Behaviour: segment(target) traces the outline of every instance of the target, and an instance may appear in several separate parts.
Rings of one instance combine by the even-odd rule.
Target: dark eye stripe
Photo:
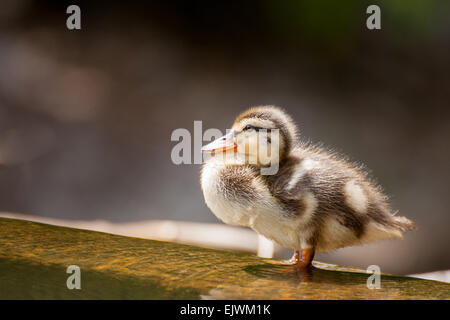
[[[250,125],[246,125],[243,130],[244,131],[251,130],[249,129],[254,129],[255,131],[266,130],[268,131],[272,129],[261,128],[263,127],[258,127]]]

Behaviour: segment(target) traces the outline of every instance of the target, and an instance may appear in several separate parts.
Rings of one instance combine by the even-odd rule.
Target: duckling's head
[[[203,152],[215,153],[227,151],[227,153],[231,152],[240,156],[248,163],[261,166],[271,165],[275,162],[281,162],[289,153],[291,149],[297,142],[297,129],[291,117],[280,108],[272,106],[261,106],[251,108],[240,114],[233,123],[230,133],[216,140],[202,148]]]

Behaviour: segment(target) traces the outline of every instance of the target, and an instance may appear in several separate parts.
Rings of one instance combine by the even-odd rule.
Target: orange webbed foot
[[[297,265],[299,263],[300,259],[300,251],[298,250],[294,250],[294,253],[292,257],[288,260],[284,260],[283,262],[284,264],[293,265]]]
[[[291,259],[282,261],[284,264],[293,265],[295,265],[298,269],[302,269],[311,268],[315,252],[314,248],[310,248],[306,249],[300,250],[295,250],[293,255]]]

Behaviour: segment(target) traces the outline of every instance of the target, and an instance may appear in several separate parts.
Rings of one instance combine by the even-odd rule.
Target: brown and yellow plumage
[[[232,128],[232,133],[225,142],[234,144],[234,150],[231,157],[214,156],[205,162],[202,171],[201,183],[206,203],[215,215],[225,223],[246,226],[285,247],[295,249],[294,260],[303,266],[309,265],[315,252],[325,252],[341,247],[360,244],[381,239],[402,237],[402,232],[414,228],[414,224],[406,218],[394,215],[383,192],[367,175],[362,168],[327,150],[300,142],[297,136],[297,129],[291,118],[280,108],[269,106],[250,108],[237,117]],[[278,128],[279,138],[276,146],[279,153],[277,159],[279,170],[273,175],[262,175],[260,169],[267,165],[267,159],[263,163],[259,155],[252,154],[252,150],[267,151],[268,145],[276,143],[270,138],[270,131]],[[257,138],[261,129],[268,130],[269,138],[265,140],[266,146],[261,145],[261,140]],[[258,144],[257,148],[251,148],[251,144]],[[213,150],[206,146],[203,151]],[[303,261],[298,253],[303,252]]]

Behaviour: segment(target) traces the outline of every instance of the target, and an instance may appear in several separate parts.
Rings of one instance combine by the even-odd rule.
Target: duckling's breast
[[[257,168],[251,166],[243,165],[226,164],[213,158],[205,163],[202,170],[201,181],[202,188],[206,204],[219,219],[227,224],[245,226],[249,227],[268,238],[275,241],[281,245],[286,247],[295,248],[299,246],[299,233],[288,214],[284,213],[284,209],[277,200],[270,192],[268,187],[261,177]]]
[[[245,166],[239,166],[225,163],[212,158],[205,163],[202,170],[201,180],[201,184],[206,204],[219,219],[228,224],[235,225],[249,226],[250,222],[252,208],[259,196],[255,193],[252,185],[255,178],[253,171],[249,168]]]

